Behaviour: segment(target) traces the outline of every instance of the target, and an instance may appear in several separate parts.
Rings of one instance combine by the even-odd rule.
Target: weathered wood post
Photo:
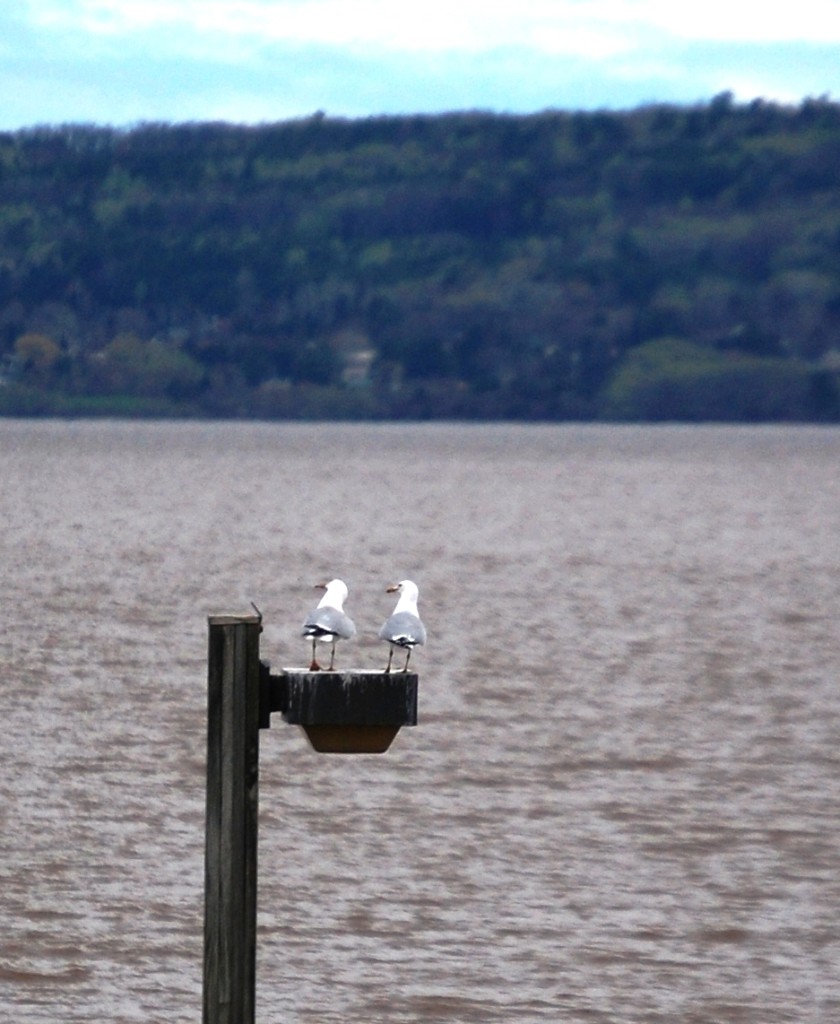
[[[258,616],[214,616],[209,619],[207,782],[206,830],[203,1024],[254,1024],[257,900],[258,776],[260,705],[259,637],[262,623]]]
[[[315,750],[326,753],[385,753],[402,725],[416,725],[418,677],[412,673],[348,672],[310,672],[290,669],[273,676],[258,654],[262,615],[248,616],[210,616],[209,621],[207,769],[203,1024],[255,1024],[259,743],[259,729],[270,727],[271,712],[280,711],[287,723],[301,725]]]

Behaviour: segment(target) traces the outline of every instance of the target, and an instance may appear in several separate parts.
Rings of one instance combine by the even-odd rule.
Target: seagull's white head
[[[324,589],[325,593],[319,603],[319,607],[329,606],[341,610],[348,595],[348,588],[342,579],[335,578],[326,583],[321,583],[316,585],[316,589]]]
[[[400,594],[408,596],[415,600],[419,595],[419,590],[416,584],[410,580],[403,580],[388,587],[386,592],[391,593],[399,592]]]
[[[419,589],[413,581],[409,580],[403,580],[398,583],[388,587],[386,593],[399,593],[397,605],[397,610],[409,610],[416,614],[417,602],[419,595]]]

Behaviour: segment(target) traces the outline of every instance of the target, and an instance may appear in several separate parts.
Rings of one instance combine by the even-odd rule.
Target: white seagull
[[[348,588],[341,579],[334,579],[329,582],[316,585],[316,589],[324,589],[325,593],[316,608],[307,616],[301,631],[301,636],[312,639],[312,659],[309,671],[317,671],[321,669],[316,657],[316,646],[318,642],[331,644],[331,655],[328,671],[334,671],[335,646],[338,639],[349,639],[356,635],[355,625],[342,608],[348,595]]]
[[[386,673],[390,672],[394,649],[400,647],[406,651],[406,658],[402,671],[407,672],[411,652],[415,646],[424,645],[426,640],[426,630],[419,616],[417,605],[419,593],[417,585],[412,580],[404,580],[386,589],[388,593],[398,592],[400,596],[393,612],[383,625],[378,634],[380,639],[389,643],[389,658]]]

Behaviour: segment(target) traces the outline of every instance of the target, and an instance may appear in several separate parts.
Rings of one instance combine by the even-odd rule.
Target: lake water
[[[828,1024],[840,1013],[840,430],[812,428],[208,424],[0,421],[2,615],[0,638],[0,1007],[15,1024],[195,1023],[201,1014],[207,615],[262,608],[266,624],[261,651],[274,670],[304,663],[309,651],[297,632],[321,578],[346,579],[359,640],[337,649],[338,668],[383,668],[387,653],[375,632],[394,604],[384,587],[406,576],[417,580],[430,642],[411,659],[420,677],[419,726],[402,731],[388,754],[369,758],[316,755],[299,730],[275,720],[261,740],[257,1017],[261,1024],[496,1022]]]

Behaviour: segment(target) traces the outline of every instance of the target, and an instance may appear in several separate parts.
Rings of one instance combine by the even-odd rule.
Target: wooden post
[[[259,741],[259,729],[269,727],[271,712],[282,711],[286,722],[302,725],[316,751],[334,753],[384,753],[401,726],[417,724],[417,676],[409,673],[314,673],[290,670],[274,677],[258,656],[262,617],[258,616],[213,616],[209,618],[207,768],[203,998],[203,1024],[255,1024]]]
[[[206,821],[204,962],[203,985],[203,1024],[255,1024],[257,888],[258,772],[260,712],[260,684],[259,639],[262,620],[257,616],[214,616],[209,618],[207,790]]]

